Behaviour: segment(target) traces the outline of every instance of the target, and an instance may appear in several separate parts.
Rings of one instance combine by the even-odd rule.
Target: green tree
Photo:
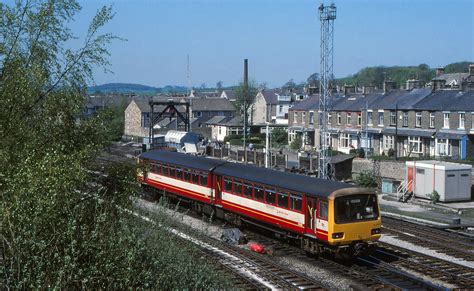
[[[0,2],[0,98],[3,104],[0,108],[0,162],[4,166],[0,168],[0,286],[9,289],[99,289],[152,288],[158,286],[165,289],[185,289],[218,288],[215,273],[204,265],[203,270],[191,267],[196,260],[191,247],[177,249],[181,243],[159,229],[146,225],[125,210],[133,210],[133,199],[138,193],[138,185],[133,177],[136,172],[135,167],[123,165],[107,168],[106,175],[98,176],[91,171],[97,155],[110,141],[112,135],[110,111],[101,111],[94,118],[84,119],[83,114],[87,85],[92,79],[92,69],[96,66],[106,68],[108,63],[106,45],[116,37],[109,34],[100,34],[100,30],[113,16],[111,8],[106,6],[98,10],[87,31],[82,46],[72,50],[70,43],[75,37],[66,26],[80,10],[79,4],[74,0],[18,1],[10,6]]]
[[[375,175],[371,172],[369,171],[366,171],[359,173],[355,180],[356,184],[362,187],[371,188],[377,188],[379,184],[378,181],[378,177],[374,176]]]
[[[302,146],[302,139],[300,135],[296,135],[295,139],[291,142],[290,147],[291,149],[295,150],[299,150]]]
[[[287,145],[288,143],[288,133],[285,129],[281,128],[275,128],[271,133],[272,142],[278,145]]]
[[[236,100],[234,103],[239,115],[244,116],[244,112],[247,112],[246,117],[247,120],[243,122],[246,124],[249,124],[250,114],[249,110],[253,103],[258,92],[257,85],[256,81],[249,81],[247,86],[242,82],[235,88],[235,92]]]

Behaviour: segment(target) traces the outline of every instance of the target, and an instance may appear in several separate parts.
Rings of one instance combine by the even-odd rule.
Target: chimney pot
[[[469,75],[472,80],[474,77],[474,64],[470,64],[469,67]]]

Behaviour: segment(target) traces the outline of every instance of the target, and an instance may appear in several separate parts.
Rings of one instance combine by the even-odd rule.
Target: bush
[[[426,195],[431,199],[431,201],[434,203],[438,202],[440,198],[440,197],[439,193],[435,190],[432,190],[434,191]]]
[[[235,140],[243,138],[243,136],[241,135],[232,134],[232,135],[225,136],[224,139],[224,143],[225,143],[231,140]]]
[[[364,171],[360,173],[355,180],[356,184],[362,187],[371,188],[377,188],[379,183],[378,184],[378,179],[372,172],[368,171]]]
[[[394,157],[395,156],[395,152],[394,149],[390,148],[388,151],[388,156],[390,157]]]
[[[365,152],[363,148],[359,148],[357,151],[357,156],[360,158],[364,158],[365,156]]]
[[[290,147],[291,149],[295,150],[299,150],[302,146],[302,140],[301,136],[297,135],[293,141],[291,142]]]

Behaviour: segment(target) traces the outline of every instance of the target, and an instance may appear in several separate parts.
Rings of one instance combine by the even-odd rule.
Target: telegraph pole
[[[319,108],[320,116],[319,121],[320,143],[318,173],[318,177],[324,179],[331,179],[333,175],[332,176],[331,158],[332,154],[330,150],[330,146],[328,140],[329,135],[328,126],[328,115],[331,109],[331,93],[330,82],[333,77],[333,41],[334,21],[336,18],[336,7],[333,3],[329,6],[325,6],[322,4],[318,7],[321,26],[320,63],[320,88],[321,92],[319,100]]]
[[[266,122],[266,139],[265,156],[265,168],[269,168],[269,157],[270,153],[269,138],[269,122]]]

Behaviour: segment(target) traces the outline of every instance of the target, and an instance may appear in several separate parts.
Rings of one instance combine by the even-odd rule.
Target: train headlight
[[[333,233],[332,236],[333,239],[338,239],[343,238],[344,234],[345,233],[342,232],[338,233]]]
[[[379,228],[374,228],[376,229],[372,229],[371,234],[373,235],[380,234],[381,233],[381,229]]]

